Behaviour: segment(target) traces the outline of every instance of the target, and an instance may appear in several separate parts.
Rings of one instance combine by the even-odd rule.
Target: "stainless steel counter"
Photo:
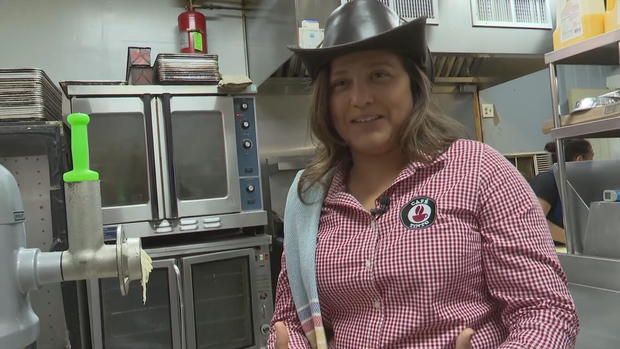
[[[620,339],[618,323],[620,325],[620,260],[558,253],[558,257],[567,276],[569,289],[576,305],[580,321],[580,331],[577,341],[576,349],[601,349],[620,348]]]

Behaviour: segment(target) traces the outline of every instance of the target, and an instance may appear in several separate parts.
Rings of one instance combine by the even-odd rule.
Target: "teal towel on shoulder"
[[[313,348],[322,349],[327,349],[327,342],[321,316],[316,276],[316,263],[315,254],[321,210],[326,191],[322,185],[316,184],[304,193],[304,200],[309,204],[305,204],[298,198],[297,187],[303,170],[298,172],[289,190],[284,215],[284,247],[289,283],[298,316],[305,334]]]

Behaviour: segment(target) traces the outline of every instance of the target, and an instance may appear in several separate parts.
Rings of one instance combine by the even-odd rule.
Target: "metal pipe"
[[[17,262],[16,266],[17,282],[19,290],[23,293],[40,288],[42,285],[54,283],[62,281],[61,262],[61,258],[62,252],[42,252],[37,248],[20,248],[17,254]]]
[[[70,251],[66,251],[62,253],[62,263],[61,261],[63,280],[68,281],[95,278],[102,278],[117,277],[116,251],[115,246],[108,245],[103,246],[99,249],[94,251],[89,251],[87,260],[85,259],[86,253],[81,253],[75,254]]]
[[[103,230],[100,185],[100,181],[83,181],[79,182],[65,182],[65,194],[67,213],[67,228],[69,232],[69,250],[78,261],[85,261],[89,259],[104,245],[103,238]]]
[[[556,146],[558,161],[558,168],[560,196],[563,203],[562,207],[565,235],[566,233],[567,252],[571,254],[580,253],[581,249],[578,239],[578,235],[571,223],[572,211],[571,205],[568,204],[568,189],[566,183],[567,178],[566,173],[565,156],[563,140],[556,136]],[[558,87],[556,65],[552,63],[549,66],[549,71],[554,128],[561,127],[561,121],[559,107],[559,92]]]
[[[249,54],[248,56],[249,49],[247,31],[247,16],[245,6],[245,1],[243,1],[242,6],[241,14],[243,38],[244,52],[244,61],[246,66],[245,68],[245,72],[248,77],[250,76],[250,71]]]
[[[206,9],[213,10],[236,10],[238,11],[249,10],[251,9],[246,9],[243,7],[237,7],[227,6],[208,4],[204,4],[200,5],[194,5],[194,8]]]

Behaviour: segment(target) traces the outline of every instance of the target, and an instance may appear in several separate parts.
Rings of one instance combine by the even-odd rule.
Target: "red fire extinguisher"
[[[178,17],[178,21],[180,44],[180,51],[183,53],[207,53],[207,43],[206,38],[207,34],[206,29],[206,20],[204,15],[191,9],[182,13]]]

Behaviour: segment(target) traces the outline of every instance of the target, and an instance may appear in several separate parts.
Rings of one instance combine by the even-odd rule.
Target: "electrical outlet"
[[[485,118],[493,118],[495,115],[494,105],[492,104],[482,104],[482,117]]]

